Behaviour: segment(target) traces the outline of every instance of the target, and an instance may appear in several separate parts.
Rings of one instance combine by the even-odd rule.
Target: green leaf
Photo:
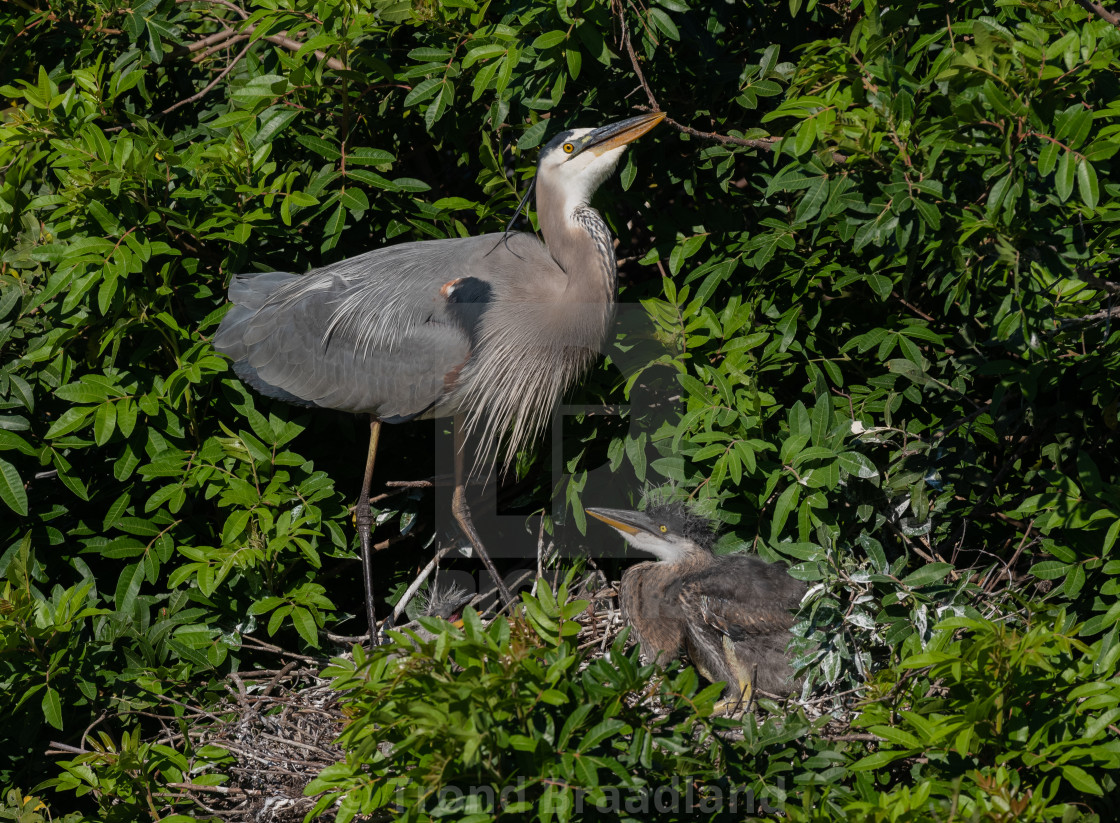
[[[619,718],[610,718],[595,725],[584,735],[577,747],[580,752],[588,752],[608,738],[620,733],[627,728],[627,724]]]
[[[893,762],[907,756],[908,752],[904,750],[884,750],[867,756],[856,762],[849,767],[853,771],[860,771],[879,770]]]
[[[1037,170],[1040,176],[1045,177],[1053,171],[1058,159],[1060,147],[1057,142],[1045,141],[1039,155]]]
[[[109,401],[100,405],[94,415],[94,438],[97,445],[102,446],[106,444],[112,436],[116,428],[117,420],[116,404]]]
[[[396,159],[395,155],[389,152],[384,150],[366,147],[359,147],[350,150],[347,156],[348,164],[384,165],[393,163]]]
[[[1070,764],[1066,764],[1061,767],[1062,775],[1073,787],[1076,791],[1083,792],[1099,796],[1103,794],[1103,790],[1095,779],[1080,767]]]
[[[444,61],[451,57],[451,52],[446,49],[442,49],[426,47],[412,49],[408,54],[408,58],[414,61],[422,63]]]
[[[582,53],[577,49],[567,49],[565,53],[570,76],[573,80],[578,78],[581,70],[582,62]]]
[[[532,43],[533,48],[539,50],[546,50],[554,47],[564,42],[567,38],[566,32],[558,30],[553,30],[540,35]]]
[[[341,151],[334,145],[314,135],[301,134],[296,137],[298,142],[328,160],[332,161],[341,159]]]
[[[63,727],[60,694],[53,688],[49,686],[46,689],[42,699],[41,706],[43,715],[49,724],[57,729],[61,730]]]
[[[1099,185],[1095,169],[1087,160],[1079,159],[1076,165],[1076,173],[1079,193],[1084,204],[1090,209],[1096,209],[1099,199]]]
[[[1065,151],[1062,155],[1055,178],[1055,189],[1061,202],[1065,202],[1069,197],[1072,192],[1074,183],[1075,164],[1073,154],[1069,151]]]
[[[497,44],[483,44],[470,49],[464,57],[461,64],[463,69],[467,69],[477,62],[506,54],[507,49],[505,46]]]
[[[517,142],[517,148],[524,150],[531,149],[537,147],[542,141],[548,125],[548,120],[541,120],[528,128]]]
[[[291,612],[292,621],[300,636],[310,645],[317,648],[318,644],[317,626],[314,619],[311,614],[307,609],[300,607],[294,607]]]
[[[28,499],[22,482],[18,472],[14,465],[0,457],[0,498],[13,512],[24,517],[28,514]]]
[[[133,563],[125,567],[118,579],[114,595],[114,605],[118,612],[130,607],[138,595],[144,579],[143,569],[140,563]]]
[[[670,40],[680,40],[679,30],[667,13],[657,8],[649,8],[649,17],[654,26],[665,34]]]
[[[796,508],[800,495],[801,485],[792,482],[779,496],[775,505],[774,515],[771,525],[771,541],[776,542],[791,512]]]
[[[55,395],[61,399],[73,403],[99,403],[109,398],[111,394],[109,387],[103,384],[90,382],[77,382],[65,385],[55,390]]]
[[[67,409],[48,429],[45,435],[45,439],[53,439],[61,437],[83,426],[91,414],[95,412],[97,407],[87,406]]]
[[[946,577],[954,568],[951,563],[935,562],[922,567],[913,572],[901,581],[904,586],[917,587],[937,582]]]
[[[363,212],[369,209],[370,205],[368,198],[363,190],[351,187],[343,191],[341,195],[340,201],[343,206],[353,212]]]
[[[878,476],[878,470],[868,457],[857,452],[849,451],[839,453],[838,458],[840,466],[848,473],[863,479],[870,479]]]

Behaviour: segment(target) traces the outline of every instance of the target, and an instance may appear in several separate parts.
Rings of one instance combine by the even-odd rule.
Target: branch
[[[1120,306],[1110,306],[1109,308],[1087,315],[1081,317],[1068,319],[1062,322],[1054,329],[1050,333],[1065,331],[1071,328],[1094,324],[1099,322],[1111,320],[1111,318],[1120,316]]]
[[[159,113],[161,115],[165,115],[179,108],[201,99],[220,83],[245,56],[248,52],[252,45],[250,41],[241,51],[210,83],[197,93],[174,104]]]
[[[768,151],[772,150],[774,145],[782,139],[778,137],[754,138],[743,138],[712,132],[701,131],[680,123],[667,115],[664,121],[674,128],[684,133],[704,139],[711,140],[726,145],[735,145],[754,148]],[[639,105],[634,108],[638,110],[661,111],[655,100],[650,107]]]
[[[288,49],[293,52],[297,52],[302,48],[303,44],[287,36],[286,31],[281,33],[264,37],[265,40]],[[330,68],[339,71],[345,70],[345,64],[336,58],[328,57],[324,51],[317,50],[313,53]],[[250,26],[244,31],[251,34],[255,30],[256,26]]]
[[[239,42],[249,39],[249,35],[234,35],[228,39],[218,42],[206,49],[201,53],[191,58],[192,62],[199,63],[203,61],[216,52],[229,48]]]
[[[1100,3],[1094,3],[1089,0],[1076,0],[1077,4],[1087,11],[1113,25],[1120,28],[1120,14],[1106,10]]]
[[[251,35],[256,31],[257,25],[248,25],[239,32],[229,29],[196,42],[187,49],[191,53],[214,43],[238,35]],[[302,48],[303,44],[287,35],[285,31],[277,34],[264,37],[263,39],[294,52],[298,52]],[[207,3],[227,8],[233,11],[244,21],[249,19],[248,13],[237,5],[226,0],[175,0],[181,4]],[[315,50],[315,54],[321,61],[325,61],[328,67],[337,71],[345,70],[345,66],[341,60],[329,57],[322,50]]]
[[[1120,294],[1120,283],[1106,280],[1091,273],[1093,269],[1105,268],[1115,265],[1116,260],[1108,260],[1108,261],[1083,267],[1077,268],[1077,276],[1086,282],[1111,294]]]

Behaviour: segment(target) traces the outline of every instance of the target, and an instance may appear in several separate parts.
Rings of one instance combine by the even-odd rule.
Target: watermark
[[[743,816],[774,816],[783,813],[786,798],[785,779],[779,776],[773,786],[765,786],[759,792],[752,786],[734,785],[724,781],[705,783],[688,776],[674,776],[668,784],[635,788],[602,787],[591,790],[578,787],[563,787],[559,790],[543,791],[540,783],[521,781],[497,789],[490,785],[464,786],[451,785],[442,787],[435,796],[434,805],[426,808],[435,817],[469,814],[492,814],[536,809],[558,815],[561,819],[575,815],[592,813],[650,817],[665,814],[680,816],[694,815],[707,817],[724,814]],[[396,802],[401,808],[409,806],[408,789],[401,787],[397,792]]]

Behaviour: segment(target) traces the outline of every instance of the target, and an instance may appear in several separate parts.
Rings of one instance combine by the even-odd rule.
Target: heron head
[[[663,111],[638,116],[595,129],[583,128],[564,131],[551,140],[541,152],[538,165],[538,193],[543,187],[561,189],[569,202],[586,204],[599,186],[614,171],[627,145],[650,130],[666,116]]]
[[[651,554],[663,561],[676,561],[697,553],[710,554],[716,535],[708,519],[691,511],[682,504],[664,504],[649,507],[645,512],[600,508],[586,508],[587,513],[606,523],[617,531],[634,547]]]

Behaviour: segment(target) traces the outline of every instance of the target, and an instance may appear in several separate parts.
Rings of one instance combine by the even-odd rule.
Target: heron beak
[[[665,112],[655,112],[641,115],[599,128],[593,131],[585,137],[583,150],[589,150],[597,156],[617,147],[625,145],[644,135],[665,118]]]
[[[585,508],[586,513],[600,520],[623,534],[629,534],[634,535],[642,533],[658,534],[651,519],[642,512],[601,508]]]

